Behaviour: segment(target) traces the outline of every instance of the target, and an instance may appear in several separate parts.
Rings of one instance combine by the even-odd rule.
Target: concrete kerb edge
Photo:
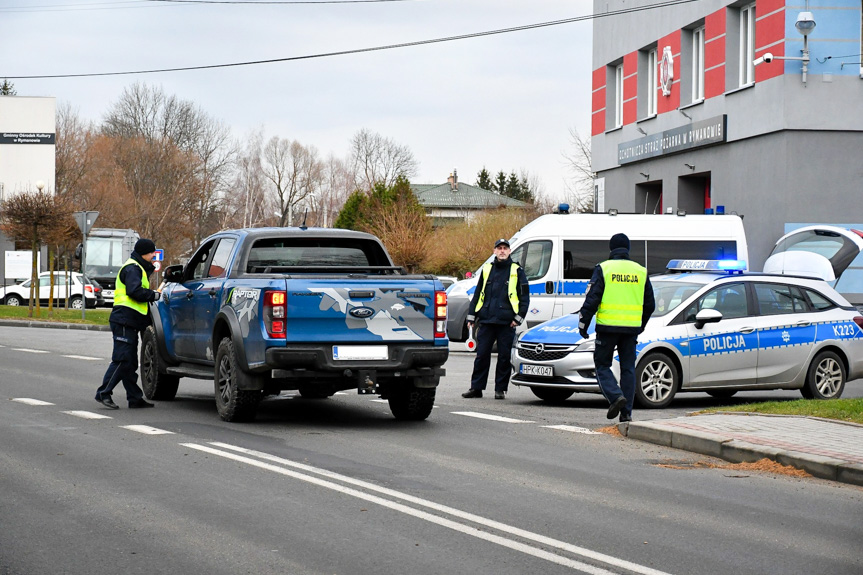
[[[28,327],[35,328],[58,329],[82,330],[89,331],[110,331],[110,326],[87,324],[77,324],[54,322],[44,322],[28,320],[0,320],[0,326],[5,327]]]
[[[752,416],[782,418],[789,418],[808,419],[830,423],[851,426],[861,428],[863,424],[841,420],[831,419],[814,416],[810,416],[787,414],[778,414],[751,412],[738,412],[719,411],[707,413],[693,412],[685,414],[689,417],[693,417],[715,415]]]

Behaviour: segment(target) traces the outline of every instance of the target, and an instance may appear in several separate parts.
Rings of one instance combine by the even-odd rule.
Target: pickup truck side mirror
[[[169,266],[165,268],[163,276],[165,282],[182,283],[183,279],[183,265],[175,265]]]
[[[719,322],[722,318],[722,314],[718,310],[707,308],[708,309],[703,309],[698,312],[695,317],[695,325],[696,329],[700,329],[704,327],[705,324]]]

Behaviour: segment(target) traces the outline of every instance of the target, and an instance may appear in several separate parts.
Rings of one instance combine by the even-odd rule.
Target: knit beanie
[[[134,247],[134,251],[140,255],[146,255],[152,253],[156,251],[156,247],[154,242],[150,239],[140,238],[136,243]]]
[[[630,240],[626,235],[622,233],[618,233],[611,237],[609,244],[609,249],[613,251],[614,250],[620,248],[625,248],[628,252],[630,249]]]

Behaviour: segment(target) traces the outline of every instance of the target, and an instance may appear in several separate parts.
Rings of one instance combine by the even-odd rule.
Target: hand
[[[155,293],[155,297],[153,301],[159,301],[159,300],[161,297],[161,293],[157,291],[153,293]]]
[[[590,336],[589,335],[586,329],[583,329],[579,330],[579,333],[582,338],[586,339]]]

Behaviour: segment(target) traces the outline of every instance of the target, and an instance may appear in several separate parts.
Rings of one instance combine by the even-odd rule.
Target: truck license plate
[[[520,367],[520,372],[525,375],[529,375],[545,377],[553,377],[553,366],[543,366],[527,364],[522,364]]]
[[[114,291],[112,290],[103,290],[103,297],[113,297],[114,295]]]
[[[388,349],[386,345],[378,345],[376,346],[333,346],[333,360],[388,360]]]

